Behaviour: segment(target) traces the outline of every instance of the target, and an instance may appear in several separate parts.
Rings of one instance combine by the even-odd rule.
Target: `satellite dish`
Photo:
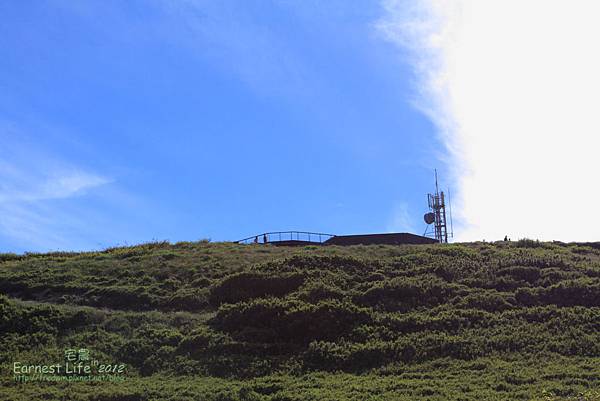
[[[431,224],[434,223],[435,219],[435,215],[433,212],[429,212],[424,215],[424,220],[427,224]]]

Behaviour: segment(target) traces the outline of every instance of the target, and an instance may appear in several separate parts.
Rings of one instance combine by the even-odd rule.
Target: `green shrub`
[[[132,364],[137,367],[141,367],[145,360],[153,354],[156,349],[154,345],[140,338],[136,338],[129,340],[120,347],[119,352],[120,357],[124,362]]]
[[[395,278],[391,280],[377,283],[355,299],[360,303],[369,306],[378,307],[390,311],[407,311],[420,306],[434,306],[445,302],[455,293],[457,289],[456,285],[448,283],[433,275],[429,275],[417,278]]]
[[[106,330],[110,332],[114,332],[119,333],[123,335],[128,336],[132,333],[133,330],[130,324],[129,319],[122,315],[115,315],[107,319],[103,322],[102,327]]]
[[[151,325],[146,324],[135,331],[134,336],[143,339],[155,347],[168,345],[169,346],[177,346],[183,338],[183,335],[177,330],[172,328],[151,326]]]
[[[549,287],[537,287],[532,289],[524,288],[519,289],[515,294],[516,300],[521,304],[527,306],[551,304],[562,306],[577,306],[596,307],[600,306],[600,281],[597,279],[581,279],[579,280],[572,280],[564,281]]]
[[[176,353],[175,347],[171,346],[162,346],[157,349],[150,355],[144,360],[140,368],[140,373],[147,376],[160,371],[169,370]]]
[[[342,370],[342,371],[359,373],[371,369],[379,367],[395,362],[407,363],[413,360],[416,354],[416,350],[413,345],[400,341],[393,342],[375,341],[371,341],[364,343],[332,342],[324,341],[312,341],[302,356],[305,369],[331,371]]]
[[[600,280],[583,279],[579,280],[573,280],[565,281],[543,289],[538,291],[543,303],[548,304],[552,303],[561,306],[573,306],[577,305],[589,307],[595,307],[600,306]]]
[[[0,253],[0,263],[2,262],[18,260],[21,260],[25,257],[12,253]]]
[[[99,287],[93,288],[85,294],[86,303],[95,306],[102,306],[117,309],[140,310],[145,310],[152,309],[156,304],[154,297],[148,293],[148,289],[143,287],[116,286],[110,287]]]
[[[533,283],[540,278],[540,269],[535,267],[525,266],[515,266],[513,267],[508,267],[500,269],[497,273],[498,276],[509,276],[516,280],[524,281],[529,283]]]
[[[582,398],[598,385],[600,346],[600,252],[593,245],[553,244],[518,246],[512,243],[411,246],[304,247],[247,246],[217,243],[125,247],[108,252],[36,254],[5,258],[0,270],[0,290],[11,297],[0,296],[0,361],[5,365],[16,359],[33,363],[60,360],[66,347],[88,347],[100,361],[118,361],[129,365],[125,383],[19,384],[6,378],[0,400],[75,399],[236,400],[243,398],[287,401],[305,399],[357,400],[468,399],[542,399],[543,389]]]
[[[179,344],[177,350],[180,353],[187,354],[194,358],[198,358],[200,356],[210,347],[214,347],[231,342],[226,336],[221,333],[214,332],[206,327],[200,327],[184,337]]]
[[[336,299],[340,300],[346,297],[346,293],[342,290],[336,287],[322,283],[311,283],[300,291],[298,294],[299,298],[310,303],[316,303],[322,300],[331,299]]]
[[[506,294],[500,293],[494,290],[486,290],[488,291],[474,292],[465,296],[457,297],[454,299],[456,306],[467,309],[482,309],[490,312],[501,311],[513,308],[515,300],[510,298]]]
[[[522,238],[524,239],[520,239],[514,243],[515,246],[521,248],[536,248],[543,247],[544,243],[540,242],[539,240],[535,240],[527,238]]]
[[[370,320],[369,313],[353,304],[332,300],[322,301],[316,304],[307,304],[300,301],[284,301],[272,298],[255,300],[250,302],[221,306],[213,322],[216,327],[229,333],[236,338],[246,341],[308,343],[313,340],[332,340],[349,333],[353,328]]]
[[[304,354],[304,364],[306,368],[313,370],[335,370],[341,368],[348,357],[348,350],[344,348],[344,346],[335,342],[323,341],[311,341],[308,347]]]
[[[304,280],[303,276],[299,274],[290,274],[278,276],[273,276],[257,273],[241,273],[227,277],[211,289],[209,297],[210,303],[217,306],[226,303],[233,303],[250,300],[256,298],[271,296],[280,297],[285,295],[297,289],[303,284]]]
[[[199,311],[205,308],[208,304],[208,292],[203,289],[199,290],[186,288],[178,291],[165,301],[164,304],[165,308],[174,310],[193,311]]]

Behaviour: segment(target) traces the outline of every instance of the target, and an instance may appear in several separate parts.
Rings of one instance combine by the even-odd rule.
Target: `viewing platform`
[[[346,235],[338,235],[322,233],[299,231],[277,231],[275,232],[267,232],[242,239],[234,242],[241,244],[269,244],[281,246],[330,245],[337,245],[341,246],[356,245],[384,244],[391,245],[414,244],[429,244],[438,243],[435,239],[414,234],[408,233],[390,233],[368,234]]]
[[[285,246],[317,245],[321,245],[329,239],[336,236],[332,234],[298,231],[279,231],[275,232],[268,232],[256,235],[236,241],[234,242],[241,244],[269,244]]]

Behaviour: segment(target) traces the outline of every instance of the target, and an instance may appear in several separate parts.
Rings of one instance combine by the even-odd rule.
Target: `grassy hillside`
[[[0,361],[2,365],[0,400],[259,400],[268,401],[317,400],[567,400],[600,400],[600,244],[561,244],[524,241],[451,245],[320,247],[291,248],[221,243],[154,243],[90,253],[0,254]],[[28,366],[65,361],[65,350],[88,349],[93,359],[126,365],[122,382],[15,382],[12,371],[15,361]]]

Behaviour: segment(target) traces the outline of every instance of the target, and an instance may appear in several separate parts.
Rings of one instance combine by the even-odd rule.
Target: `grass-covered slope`
[[[600,244],[550,244],[525,240],[517,242],[451,245],[322,247],[293,248],[219,243],[155,243],[91,253],[0,254],[0,358],[2,365],[0,400],[64,399],[83,400],[359,400],[600,399]],[[67,349],[89,348],[95,358],[127,364],[126,381],[119,383],[15,383],[12,373],[13,361],[38,364],[60,360]]]

